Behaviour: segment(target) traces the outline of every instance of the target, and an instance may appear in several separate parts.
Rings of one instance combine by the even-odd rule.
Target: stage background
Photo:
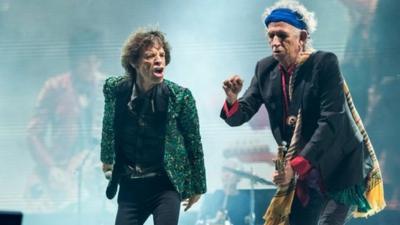
[[[261,115],[252,125],[246,124],[240,127],[231,128],[218,117],[225,97],[222,88],[222,81],[232,74],[240,74],[244,79],[246,88],[253,74],[256,61],[271,53],[267,44],[261,16],[265,7],[274,1],[224,0],[183,1],[141,0],[130,1],[116,0],[71,0],[67,1],[41,0],[28,1],[20,0],[0,0],[0,184],[0,210],[17,210],[25,213],[24,225],[61,224],[113,224],[116,208],[116,202],[106,200],[103,191],[107,183],[100,172],[99,144],[102,110],[101,103],[96,109],[97,122],[91,127],[96,131],[90,148],[92,160],[86,162],[85,166],[90,172],[83,172],[84,187],[91,191],[90,186],[96,186],[96,192],[85,191],[79,202],[73,202],[60,209],[43,204],[37,205],[35,201],[26,197],[27,184],[35,165],[35,161],[29,151],[27,130],[29,122],[34,114],[39,92],[48,79],[69,70],[68,39],[84,28],[95,30],[101,36],[102,47],[98,49],[98,56],[101,61],[100,69],[106,77],[124,74],[120,62],[120,52],[123,42],[130,33],[138,28],[150,25],[157,27],[165,33],[172,47],[172,60],[165,73],[167,78],[189,88],[197,101],[207,174],[208,190],[210,194],[222,189],[223,165],[234,165],[238,169],[249,172],[266,179],[270,179],[273,167],[268,162],[260,163],[242,163],[234,157],[227,159],[223,153],[228,149],[253,150],[262,147],[275,152],[276,145],[272,137],[265,114]],[[351,11],[342,1],[336,0],[323,1],[315,0],[303,0],[302,3],[315,12],[318,19],[318,29],[312,36],[315,48],[336,53],[341,63],[345,63],[346,50],[354,34],[356,23],[351,16]],[[181,213],[181,224],[193,224],[201,210],[201,202],[187,213]],[[368,78],[349,74],[343,74],[357,91],[356,96],[366,95],[356,84]],[[249,180],[242,177],[238,189],[249,189]],[[102,102],[101,84],[95,94],[98,101]],[[356,105],[366,109],[366,104],[361,100],[355,100]],[[256,189],[270,189],[274,187],[265,185],[256,185]],[[88,46],[78,46],[77,51],[85,52]],[[354,57],[363,53],[357,49],[352,52]]]

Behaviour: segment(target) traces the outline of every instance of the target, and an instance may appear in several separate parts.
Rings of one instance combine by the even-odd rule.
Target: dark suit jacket
[[[298,101],[302,114],[302,122],[301,137],[305,147],[299,150],[299,155],[304,157],[311,165],[319,170],[324,185],[327,190],[340,190],[357,184],[361,184],[366,175],[366,164],[368,155],[365,151],[362,141],[362,137],[353,120],[350,111],[347,106],[343,90],[343,79],[340,72],[337,57],[332,53],[319,51],[312,54],[293,74],[294,78],[293,101]],[[277,143],[282,143],[283,115],[281,76],[278,66],[278,61],[271,57],[267,57],[257,63],[255,74],[251,82],[250,86],[239,100],[239,109],[228,118],[223,110],[220,116],[231,126],[238,126],[248,121],[258,110],[263,103],[266,107],[269,115],[271,128]]]

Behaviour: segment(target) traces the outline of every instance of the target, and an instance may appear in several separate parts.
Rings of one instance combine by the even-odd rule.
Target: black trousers
[[[181,201],[179,195],[166,176],[158,176],[149,178],[133,179],[126,177],[122,178],[120,184],[120,188],[118,196],[118,208],[115,225],[142,225],[152,213],[155,225],[177,225],[178,221]]]
[[[298,198],[295,196],[292,207],[291,212],[290,219],[290,225],[342,225],[346,223],[349,218],[350,207],[336,202],[332,199],[328,199],[315,189],[309,188],[308,192],[310,199],[307,205],[303,206]]]

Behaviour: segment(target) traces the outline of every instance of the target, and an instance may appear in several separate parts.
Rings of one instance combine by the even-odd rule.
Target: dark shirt
[[[122,151],[131,177],[145,177],[153,174],[160,174],[163,170],[164,141],[166,120],[167,98],[167,94],[162,84],[155,86],[150,90],[137,96],[127,104],[123,113],[123,122],[121,131]]]
[[[290,97],[292,95],[290,92],[290,85],[292,77],[294,74],[296,68],[296,64],[290,67],[286,70],[281,64],[279,64],[279,68],[281,75],[282,98],[282,106],[283,110],[282,121],[283,125],[282,134],[283,139],[289,144],[293,135],[294,128],[294,124],[289,126],[288,122],[288,118],[291,116],[297,117],[297,110],[299,109],[292,109],[298,107],[293,107]]]

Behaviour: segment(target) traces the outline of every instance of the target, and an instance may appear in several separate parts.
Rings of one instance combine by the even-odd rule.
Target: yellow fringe
[[[344,92],[346,96],[348,106],[351,110],[352,116],[359,130],[363,136],[364,143],[373,162],[373,169],[369,173],[367,180],[367,184],[365,194],[365,196],[371,208],[371,209],[366,212],[357,212],[356,210],[352,213],[355,218],[366,217],[373,215],[379,212],[385,208],[386,204],[384,198],[384,193],[383,182],[381,172],[377,158],[373,147],[363,124],[357,111],[354,106],[352,99],[347,83],[344,80],[343,86]]]
[[[375,184],[374,187],[366,192],[366,198],[371,207],[371,209],[366,212],[356,212],[358,211],[353,212],[353,216],[356,218],[367,217],[375,214],[379,212],[385,208],[386,204],[383,196],[384,196],[383,182],[380,179],[379,183]]]
[[[293,199],[294,199],[295,191],[294,187],[291,184],[286,187],[280,187],[276,194],[272,199],[270,204],[263,218],[265,221],[264,225],[289,225],[289,217],[291,210]],[[292,189],[289,193],[287,193],[288,189]]]

